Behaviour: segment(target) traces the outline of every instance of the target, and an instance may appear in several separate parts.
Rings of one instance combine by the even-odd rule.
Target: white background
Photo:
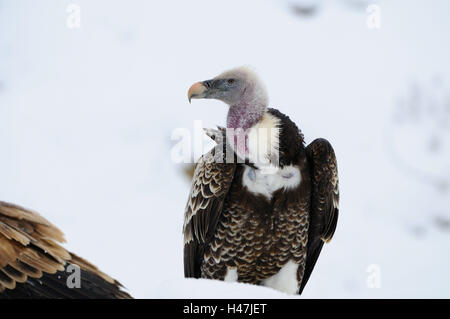
[[[193,82],[210,78],[227,69],[248,64],[259,73],[268,88],[270,105],[289,115],[302,130],[308,143],[318,137],[325,137],[333,144],[338,158],[341,194],[339,223],[333,241],[325,246],[302,298],[349,298],[450,297],[450,164],[450,2],[418,0],[377,1],[381,12],[381,29],[370,29],[366,26],[368,1],[109,1],[11,1],[0,1],[0,199],[37,210],[65,232],[68,242],[66,247],[89,260],[122,282],[133,296],[142,298],[169,297],[286,297],[267,288],[183,279],[181,225],[190,183],[182,172],[184,166],[171,162],[172,131],[179,127],[191,129],[195,120],[202,120],[205,127],[224,124],[227,107],[213,100],[187,102],[186,92]],[[81,29],[67,29],[67,6],[72,2],[81,7]],[[367,288],[367,267],[373,264],[380,268],[380,288]],[[291,8],[306,3],[319,4],[313,16],[303,16]]]

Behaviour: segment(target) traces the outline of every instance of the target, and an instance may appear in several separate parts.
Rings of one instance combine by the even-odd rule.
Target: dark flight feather
[[[65,241],[61,231],[37,213],[16,205],[0,201],[0,299],[53,298],[93,298],[97,299],[110,298],[131,298],[131,296],[122,289],[122,285],[85,260],[68,251],[58,244]],[[80,274],[81,288],[69,288],[66,281],[72,273],[66,271],[69,264],[80,266]]]
[[[308,234],[307,256],[304,276],[300,288],[300,295],[303,290],[313,270],[324,243],[330,241],[334,234],[337,224],[339,209],[339,195],[338,178],[337,163],[334,151],[330,143],[324,139],[315,139],[306,149],[307,157],[311,167],[312,193],[310,220]]]

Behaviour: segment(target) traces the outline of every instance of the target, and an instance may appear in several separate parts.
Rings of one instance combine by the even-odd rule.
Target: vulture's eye
[[[228,79],[227,82],[230,86],[231,85],[236,81],[233,79]]]

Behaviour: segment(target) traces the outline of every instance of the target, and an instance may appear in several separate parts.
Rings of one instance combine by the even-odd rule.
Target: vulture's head
[[[268,98],[264,86],[255,73],[250,69],[246,67],[240,67],[225,72],[211,79],[194,83],[190,88],[188,92],[188,99],[190,103],[192,99],[216,99],[222,101],[232,107],[266,108],[268,103]]]
[[[233,141],[229,141],[227,136],[227,141],[236,152],[240,158],[250,158],[250,152],[247,140],[249,139],[251,128],[255,127],[258,123],[264,123],[263,119],[268,105],[268,97],[264,86],[256,74],[250,69],[246,67],[240,67],[225,72],[211,79],[194,83],[190,88],[188,92],[188,100],[205,98],[206,99],[216,99],[222,101],[230,106],[227,117],[227,128],[235,128]],[[276,133],[278,132],[278,122],[275,120],[271,120],[266,123],[262,124],[265,128],[274,128]],[[265,148],[261,147],[262,150],[272,150],[272,143],[274,146],[278,135],[274,135],[274,139],[270,138],[271,142],[270,147]],[[254,136],[253,140],[257,142],[257,135],[253,134]],[[259,158],[266,157],[267,154],[263,154]],[[257,163],[254,159],[252,163]]]

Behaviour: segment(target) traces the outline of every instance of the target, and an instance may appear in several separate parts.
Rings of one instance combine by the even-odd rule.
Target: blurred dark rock
[[[439,215],[441,216],[436,216],[434,219],[434,223],[436,227],[442,231],[446,232],[450,232],[450,218],[446,217]]]
[[[428,147],[431,153],[432,152],[439,152],[439,151],[442,147],[442,143],[439,137],[435,135],[432,135],[429,140]]]
[[[311,17],[315,15],[318,11],[318,5],[305,5],[295,4],[291,4],[290,7],[291,12],[297,16],[304,17]]]
[[[411,229],[411,233],[412,233],[414,237],[422,238],[423,237],[426,235],[426,228],[425,228],[422,226],[413,226]]]

